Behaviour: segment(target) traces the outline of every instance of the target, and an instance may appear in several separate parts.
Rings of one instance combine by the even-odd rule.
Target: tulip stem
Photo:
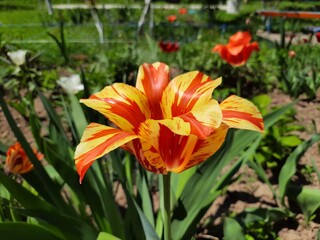
[[[238,80],[237,78],[236,85],[236,92],[237,96],[241,97],[241,78],[239,78]]]
[[[167,175],[162,175],[163,177],[163,193],[164,215],[163,213],[164,219],[164,240],[171,240],[171,197],[171,192],[170,183],[171,177],[169,172]]]

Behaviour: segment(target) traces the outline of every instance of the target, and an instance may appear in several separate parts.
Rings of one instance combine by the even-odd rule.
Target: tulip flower
[[[69,94],[75,94],[84,89],[84,85],[81,82],[80,76],[78,74],[74,74],[69,77],[60,77],[60,78],[57,82],[62,88],[63,90]]]
[[[315,34],[317,41],[318,42],[320,42],[320,32],[318,32]]]
[[[24,64],[26,60],[26,55],[27,51],[25,50],[19,50],[15,51],[9,52],[7,54],[11,61],[11,62],[17,66],[20,66]]]
[[[32,170],[33,169],[33,165],[27,156],[24,150],[19,142],[16,142],[16,143],[10,146],[7,152],[6,157],[5,169],[14,174],[20,173],[21,174],[26,173]],[[35,150],[33,150],[36,155],[36,156],[40,161],[43,157],[43,155],[34,149]]]
[[[176,21],[177,17],[176,15],[171,15],[167,16],[167,18],[168,22],[172,23]]]
[[[198,71],[194,71],[179,75],[170,81],[169,76],[169,68],[166,64],[158,62],[151,64],[144,64],[140,66],[135,87],[121,83],[115,83],[94,94],[88,99],[81,99],[80,102],[98,111],[114,124],[117,128],[110,127],[96,123],[90,123],[85,130],[80,143],[75,150],[75,163],[81,182],[88,168],[98,159],[116,148],[121,147],[135,155],[137,159],[146,170],[160,174],[167,174],[171,172],[179,173],[204,161],[218,150],[224,141],[229,128],[247,129],[262,132],[264,128],[263,121],[260,113],[254,105],[247,100],[234,95],[229,97],[219,104],[212,96],[213,90],[221,84],[221,78],[213,80],[208,76]]]
[[[175,52],[179,50],[179,43],[177,42],[168,42],[160,41],[159,44],[160,49],[164,52],[171,53],[171,52]]]
[[[188,12],[187,8],[182,7],[182,9],[181,7],[178,11],[180,15],[184,15],[188,13]]]
[[[215,46],[212,50],[212,52],[216,52],[220,54],[221,58],[228,62],[230,64],[236,67],[241,66],[245,64],[252,53],[254,51],[258,51],[259,47],[257,42],[254,42],[250,43],[251,39],[251,36],[249,32],[240,32],[240,31],[233,35],[229,38],[229,43],[225,45],[219,44]]]

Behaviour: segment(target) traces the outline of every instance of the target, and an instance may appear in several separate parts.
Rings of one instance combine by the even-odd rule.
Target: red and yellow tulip
[[[20,173],[21,174],[26,173],[32,170],[33,169],[33,165],[27,156],[24,150],[19,142],[16,142],[16,143],[10,146],[7,152],[6,157],[5,169],[10,172],[14,174]],[[40,161],[43,157],[43,155],[35,150],[33,150],[37,157]]]
[[[204,161],[222,146],[229,128],[249,129],[260,132],[264,130],[263,120],[260,113],[254,105],[245,99],[232,95],[219,104],[212,96],[213,90],[221,84],[221,78],[212,81],[209,76],[197,71],[189,72],[178,76],[170,81],[169,76],[169,68],[166,64],[158,62],[151,64],[144,64],[140,66],[135,87],[120,82],[106,87],[101,91],[92,95],[89,99],[80,99],[82,103],[98,111],[113,123],[117,128],[110,127],[96,123],[89,124],[85,130],[80,143],[77,147],[75,153],[75,163],[81,182],[86,172],[96,159],[119,147],[123,148],[135,155],[137,159],[144,168],[154,173],[165,174],[169,172],[179,173]]]
[[[237,67],[245,64],[251,55],[253,51],[258,51],[259,49],[258,43],[254,42],[250,43],[251,39],[251,36],[249,32],[240,32],[240,31],[230,37],[229,39],[229,43],[225,45],[219,44],[215,46],[212,50],[212,52],[216,52],[220,54],[221,58],[228,62],[229,64]]]

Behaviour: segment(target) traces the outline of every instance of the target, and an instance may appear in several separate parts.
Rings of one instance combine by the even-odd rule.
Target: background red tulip
[[[212,52],[218,52],[222,58],[230,64],[234,66],[240,66],[245,64],[249,58],[253,51],[258,51],[259,47],[257,42],[254,42],[250,43],[251,39],[251,36],[249,32],[237,32],[236,34],[232,35],[229,39],[229,43],[225,45],[219,44],[215,46],[212,50]]]

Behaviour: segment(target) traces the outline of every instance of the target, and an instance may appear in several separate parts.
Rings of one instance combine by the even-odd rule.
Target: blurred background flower
[[[84,89],[84,85],[81,82],[80,75],[76,74],[74,74],[66,78],[65,76],[61,77],[60,78],[57,82],[59,86],[61,86],[64,91],[69,94],[76,94]]]
[[[160,49],[164,52],[171,53],[171,52],[175,52],[179,50],[179,43],[177,42],[164,41],[160,41],[159,44]]]
[[[167,18],[168,22],[172,23],[176,21],[177,20],[177,16],[175,15],[171,15],[167,16]]]
[[[20,66],[24,64],[26,60],[26,58],[27,50],[18,50],[16,51],[8,52],[7,54],[12,63],[16,65],[16,66]]]
[[[7,152],[5,167],[6,170],[14,174],[20,173],[21,174],[26,173],[32,170],[33,169],[33,165],[27,156],[24,150],[19,142],[16,142],[16,143],[10,146]],[[36,149],[33,150],[36,155],[36,156],[40,161],[43,157],[43,155],[35,150]]]
[[[244,32],[240,31],[230,37],[229,40],[228,44],[224,45],[220,44],[217,44],[212,50],[212,52],[216,52],[220,54],[220,57],[235,67],[244,65],[246,63],[250,56],[253,51],[257,51],[259,50],[259,46],[257,42],[254,42],[250,43],[252,37],[248,31]]]

